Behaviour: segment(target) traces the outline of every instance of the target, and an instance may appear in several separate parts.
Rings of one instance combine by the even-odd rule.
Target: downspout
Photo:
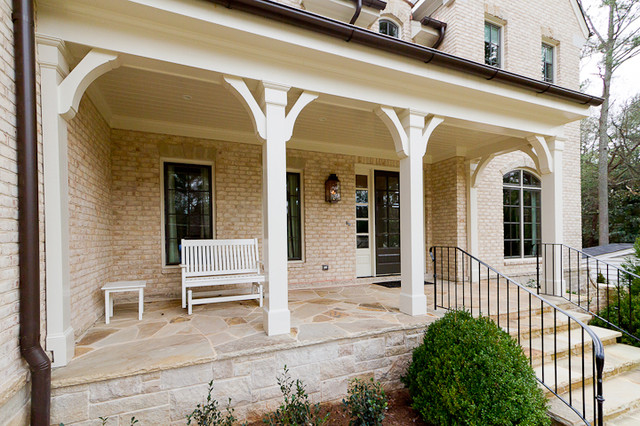
[[[356,22],[361,12],[362,8],[362,0],[355,0],[356,2],[356,10],[354,14],[349,23],[352,25]]]
[[[425,15],[420,22],[423,25],[428,26],[438,31],[439,31],[439,36],[431,48],[436,49],[440,46],[444,39],[446,31],[447,25],[446,23],[432,18]]]
[[[33,0],[13,0],[13,9],[16,103],[18,191],[19,245],[20,325],[20,344],[21,354],[28,363],[31,373],[31,425],[50,425],[51,362],[40,344],[40,282],[38,177],[35,56],[34,10]]]

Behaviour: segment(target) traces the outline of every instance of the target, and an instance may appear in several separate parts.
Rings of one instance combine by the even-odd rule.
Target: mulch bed
[[[388,410],[383,423],[384,425],[395,426],[412,425],[427,426],[429,425],[421,420],[419,414],[410,407],[410,401],[407,389],[401,389],[387,392],[388,402]],[[349,417],[341,403],[326,403],[321,405],[321,412],[323,416],[328,412],[330,415],[327,425],[334,426],[345,426],[349,425]],[[248,426],[256,426],[263,425],[262,421],[253,421]]]

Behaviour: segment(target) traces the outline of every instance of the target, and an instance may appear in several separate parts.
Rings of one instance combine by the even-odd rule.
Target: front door
[[[400,197],[399,176],[399,172],[383,171],[375,170],[374,175],[375,207],[376,275],[400,274]]]

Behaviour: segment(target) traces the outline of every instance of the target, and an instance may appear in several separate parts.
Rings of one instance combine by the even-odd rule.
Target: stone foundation
[[[340,401],[346,394],[349,381],[356,377],[373,377],[389,389],[401,387],[400,377],[404,374],[413,350],[422,340],[424,325],[397,331],[376,333],[357,338],[334,340],[287,349],[227,358],[179,368],[148,372],[114,379],[58,388],[53,382],[51,424],[99,424],[98,417],[108,416],[110,425],[128,424],[133,415],[142,425],[159,424],[186,425],[186,415],[206,399],[208,382],[214,379],[214,395],[223,409],[228,398],[232,398],[232,406],[235,410],[234,415],[241,420],[259,419],[264,413],[276,409],[282,401],[277,379],[286,364],[292,378],[302,379],[312,402]]]

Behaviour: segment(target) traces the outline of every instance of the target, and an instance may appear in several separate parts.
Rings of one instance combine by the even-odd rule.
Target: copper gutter
[[[438,50],[384,35],[346,23],[281,4],[270,0],[207,0],[233,9],[275,20],[319,33],[406,57],[437,65],[483,78],[490,79],[538,93],[545,93],[569,101],[598,107],[603,102],[602,98],[586,94],[483,64],[442,52]]]
[[[40,344],[40,283],[38,178],[35,55],[34,12],[32,0],[13,0],[13,12],[15,64],[17,148],[19,241],[20,329],[19,337],[21,353],[28,364],[31,372],[31,425],[50,425],[51,362]]]
[[[424,16],[420,22],[423,25],[428,26],[438,31],[439,31],[439,36],[431,48],[436,49],[440,46],[444,39],[447,26],[445,22],[440,21],[430,17]]]

